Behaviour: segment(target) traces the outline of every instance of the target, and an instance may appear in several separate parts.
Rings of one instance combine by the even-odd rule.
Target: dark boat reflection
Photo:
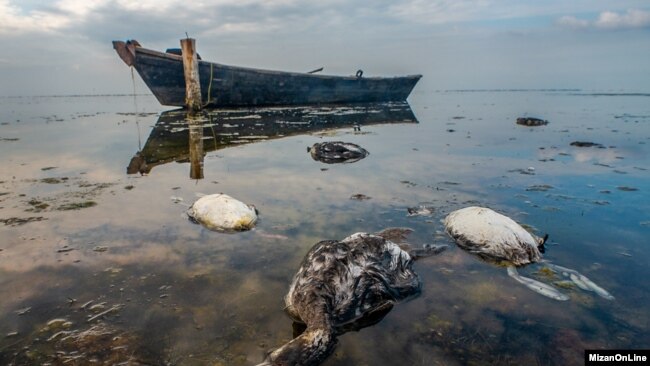
[[[313,106],[205,110],[199,115],[191,116],[183,109],[162,112],[142,149],[135,154],[127,168],[127,174],[149,174],[154,167],[171,162],[191,162],[190,177],[194,179],[203,179],[203,157],[209,152],[233,146],[302,134],[314,133],[330,129],[349,128],[360,130],[362,126],[397,123],[401,124],[418,123],[408,103],[404,102]]]

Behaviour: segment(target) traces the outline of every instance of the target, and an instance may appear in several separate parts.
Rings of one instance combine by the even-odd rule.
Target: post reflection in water
[[[127,169],[127,174],[150,174],[154,167],[171,162],[190,162],[190,177],[195,180],[204,178],[203,159],[206,153],[220,149],[254,142],[322,131],[330,129],[347,128],[353,127],[355,131],[366,125],[401,123],[419,123],[407,102],[398,103],[378,103],[314,106],[223,109],[205,110],[200,114],[191,117],[183,110],[174,110],[163,112],[158,119],[141,151],[137,152],[131,160]]]
[[[190,179],[204,179],[203,170],[203,160],[204,156],[203,139],[203,122],[196,116],[188,112],[187,121],[189,129],[189,147],[190,169]]]

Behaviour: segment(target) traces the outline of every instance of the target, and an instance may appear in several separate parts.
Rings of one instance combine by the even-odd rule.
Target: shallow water
[[[248,138],[214,138],[243,122],[218,115],[205,123],[197,141],[203,141],[202,160],[164,149],[169,146],[156,139],[163,108],[151,96],[103,96],[0,98],[0,285],[0,363],[16,365],[114,363],[201,365],[254,365],[263,359],[265,353],[292,338],[291,320],[283,313],[283,297],[304,254],[319,240],[343,238],[357,231],[375,232],[390,226],[407,226],[415,230],[409,240],[416,245],[431,243],[451,245],[445,253],[419,261],[414,265],[424,284],[421,296],[396,306],[379,324],[341,336],[337,349],[324,365],[371,365],[582,364],[584,348],[646,348],[650,342],[650,259],[648,241],[650,230],[650,96],[549,90],[545,91],[415,91],[409,102],[418,124],[404,117],[379,119],[391,124],[362,124],[359,132],[350,124],[323,123],[318,129],[250,133]],[[505,269],[486,263],[454,246],[443,233],[441,220],[448,212],[469,205],[489,206],[551,237],[545,259],[579,271],[617,297],[613,302],[565,284],[569,302],[557,302],[532,292],[508,278]],[[199,195],[222,192],[256,206],[261,217],[254,231],[232,234],[212,232],[190,222],[182,213]],[[354,164],[324,164],[312,159],[305,148],[327,139],[357,143],[371,154]],[[127,168],[138,151],[153,151],[145,175],[127,173]],[[515,125],[517,116],[548,118],[548,126],[528,127]],[[408,216],[406,209],[423,205],[434,208],[432,216]],[[519,271],[531,277],[549,276],[534,264]],[[167,129],[182,131],[181,144],[192,132],[184,126],[182,122]],[[296,121],[309,120],[323,111],[301,111]],[[599,143],[603,148],[570,146],[575,140]],[[372,111],[349,111],[359,121]],[[300,126],[275,116],[275,125]],[[370,199],[350,199],[355,194],[367,195]]]

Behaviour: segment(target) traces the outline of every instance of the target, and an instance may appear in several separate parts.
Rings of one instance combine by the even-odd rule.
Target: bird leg
[[[509,276],[530,289],[544,296],[560,301],[565,301],[569,299],[569,297],[551,286],[531,278],[520,276],[515,267],[513,266],[508,266],[507,271]]]
[[[256,366],[293,366],[302,365],[306,366],[319,364],[327,358],[333,351],[337,343],[337,339],[331,328],[308,328],[302,334],[267,355],[265,360]]]

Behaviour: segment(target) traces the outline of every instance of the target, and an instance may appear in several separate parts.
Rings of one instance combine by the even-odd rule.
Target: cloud
[[[520,24],[530,24],[526,20],[534,22],[535,18],[553,19],[559,14],[583,14],[594,13],[611,5],[611,0],[575,0],[571,1],[557,0],[549,0],[541,2],[528,2],[516,0],[399,0],[391,2],[387,8],[386,15],[408,22],[414,22],[424,24],[449,24],[514,20],[525,20]],[[632,10],[625,14],[620,14],[609,12],[604,12],[607,19],[614,18],[624,24],[644,24],[647,12],[639,10]],[[579,27],[596,26],[596,22],[590,22],[571,16],[564,16],[557,21],[562,25],[573,27]],[[641,1],[628,0],[618,0],[615,5],[620,9],[633,8],[646,5]],[[612,17],[613,13],[617,17]]]
[[[390,13],[399,18],[404,19],[411,19],[421,23],[438,24],[467,21],[475,19],[481,14],[488,15],[490,8],[490,2],[482,0],[477,1],[455,0],[443,0],[439,1],[419,0],[406,0],[408,1],[397,2],[389,8]]]
[[[619,29],[642,28],[650,28],[650,11],[636,10],[628,10],[624,15],[609,11],[602,12],[595,24],[596,27],[604,29]]]
[[[360,0],[327,0],[311,1],[291,0],[198,0],[189,5],[183,0],[59,0],[52,1],[31,0],[0,0],[0,37],[27,34],[78,35],[96,41],[109,39],[126,33],[144,39],[143,35],[150,35],[154,40],[181,35],[186,31],[196,37],[203,35],[267,35],[271,32],[298,32],[331,33],[343,27],[355,28],[372,33],[376,31],[373,27],[412,29],[414,24],[427,26],[452,25],[462,23],[524,19],[518,24],[530,24],[525,20],[534,17],[553,17],[557,14],[589,13],[604,6],[606,0],[574,1],[549,0],[542,5],[514,0],[389,0],[364,1]],[[587,28],[610,29],[647,27],[650,22],[650,12],[630,9],[627,13],[603,12],[598,19],[586,20],[568,15],[557,20],[559,25],[571,28]],[[621,0],[618,6],[633,6],[639,1]]]
[[[558,19],[556,23],[561,26],[569,28],[573,28],[578,29],[587,28],[590,26],[590,22],[586,20],[582,19],[579,19],[573,16],[562,16],[562,17]]]
[[[555,22],[559,25],[567,28],[580,29],[620,30],[625,29],[635,29],[650,28],[650,11],[631,9],[624,13],[620,13],[609,11],[605,11],[601,12],[596,20],[589,20],[577,18],[573,16],[562,16]]]
[[[0,34],[43,34],[76,31],[84,31],[90,28],[100,26],[112,30],[122,27],[151,29],[160,30],[170,24],[193,21],[200,25],[207,26],[211,18],[214,24],[222,25],[228,16],[228,8],[247,7],[257,5],[266,9],[291,3],[287,0],[273,0],[266,2],[259,0],[243,0],[239,2],[231,0],[199,1],[187,7],[181,0],[141,0],[137,1],[119,0],[61,0],[51,3],[36,2],[26,5],[14,0],[0,0]],[[160,22],[158,26],[151,24],[153,21]],[[217,11],[217,9],[225,9],[225,12]]]
[[[317,2],[302,2],[298,0],[202,0],[194,2],[190,6],[182,0],[60,0],[52,2],[33,0],[0,0],[0,37],[8,37],[20,34],[47,35],[77,35],[96,41],[127,35],[158,40],[181,36],[187,31],[191,36],[212,35],[255,34],[266,35],[274,31],[289,32],[299,32],[306,29],[319,32],[326,31],[326,26],[345,20],[348,24],[361,17],[385,19],[385,10],[390,2],[386,0],[379,0],[370,6],[359,0],[348,2],[341,0],[321,0]]]
[[[23,9],[13,4],[8,0],[0,0],[0,35],[5,34],[12,34],[30,32],[39,32],[43,33],[48,32],[52,29],[56,29],[61,27],[68,22],[68,18],[59,13],[39,10],[31,10],[27,15]]]

